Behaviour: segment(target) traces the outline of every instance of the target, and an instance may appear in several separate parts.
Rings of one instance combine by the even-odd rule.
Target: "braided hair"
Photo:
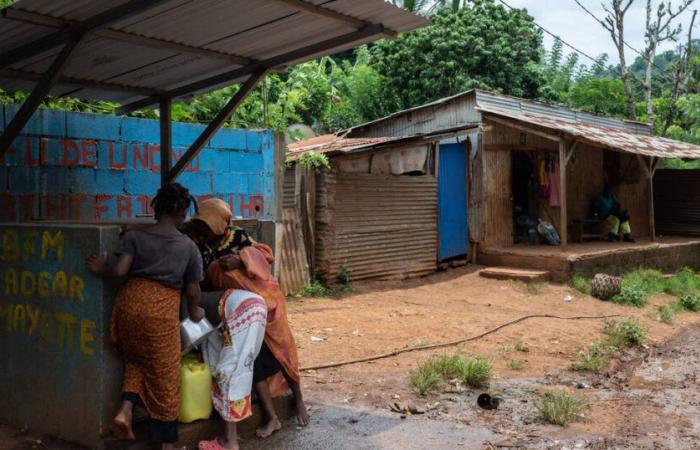
[[[171,183],[161,187],[152,201],[151,205],[155,213],[156,220],[161,219],[163,215],[175,215],[187,210],[193,202],[193,199],[189,192],[189,190],[178,183]]]

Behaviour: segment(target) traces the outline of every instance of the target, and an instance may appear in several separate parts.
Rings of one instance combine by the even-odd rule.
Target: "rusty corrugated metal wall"
[[[316,270],[329,282],[337,281],[338,272],[343,267],[349,269],[353,280],[372,278],[404,278],[427,274],[436,270],[438,237],[437,220],[437,179],[432,175],[410,176],[373,175],[365,173],[347,173],[325,172],[317,177],[317,203]]]
[[[283,186],[282,205],[283,208],[292,208],[296,206],[295,189],[295,170],[294,166],[285,167],[284,174]]]
[[[656,173],[654,179],[655,201],[654,205],[657,234],[666,235],[700,236],[700,170],[659,169]]]

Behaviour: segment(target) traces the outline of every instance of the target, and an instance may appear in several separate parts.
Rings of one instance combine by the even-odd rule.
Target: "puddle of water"
[[[628,384],[630,388],[635,389],[641,389],[649,387],[650,383],[643,377],[642,376],[634,375],[629,379]]]

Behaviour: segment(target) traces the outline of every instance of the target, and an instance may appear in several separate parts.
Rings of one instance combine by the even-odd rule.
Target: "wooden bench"
[[[603,240],[604,238],[602,231],[598,228],[605,222],[599,219],[590,218],[588,219],[574,219],[570,227],[570,241],[580,243],[586,241],[590,241]]]

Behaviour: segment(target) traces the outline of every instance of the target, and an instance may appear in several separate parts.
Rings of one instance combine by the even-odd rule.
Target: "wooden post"
[[[161,187],[168,183],[169,173],[172,166],[171,160],[172,148],[172,131],[171,108],[171,101],[169,98],[165,98],[160,101],[159,107],[160,141]]]
[[[560,223],[560,235],[561,243],[560,247],[562,252],[567,251],[568,237],[567,197],[567,179],[566,175],[567,159],[567,147],[564,139],[559,139],[559,159],[560,181]]]
[[[654,190],[653,181],[656,168],[654,164],[654,157],[649,157],[649,197],[648,201],[649,207],[649,219],[650,235],[650,239],[653,243],[656,239],[655,230],[655,222],[654,199]]]

